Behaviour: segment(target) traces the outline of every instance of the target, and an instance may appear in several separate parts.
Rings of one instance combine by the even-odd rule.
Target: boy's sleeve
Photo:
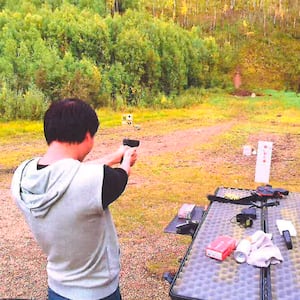
[[[106,209],[108,206],[110,204],[118,198],[123,192],[124,191],[128,181],[128,175],[124,169],[120,168],[112,168],[106,165],[104,165],[104,174],[102,190],[102,201],[103,209]]]

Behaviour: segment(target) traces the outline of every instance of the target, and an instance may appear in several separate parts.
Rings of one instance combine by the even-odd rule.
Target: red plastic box
[[[237,243],[235,239],[229,236],[219,236],[207,246],[206,251],[206,255],[209,257],[222,261],[229,255],[231,254],[236,247]]]

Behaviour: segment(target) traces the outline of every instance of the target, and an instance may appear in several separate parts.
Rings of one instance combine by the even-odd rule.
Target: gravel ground
[[[8,298],[12,299],[16,298],[42,300],[46,299],[47,280],[46,275],[46,258],[43,254],[33,238],[23,217],[12,200],[9,191],[12,172],[8,170],[0,170],[0,202],[1,206],[0,217],[0,258],[0,299]],[[121,249],[121,271],[120,286],[123,300],[162,300],[171,299],[168,295],[170,284],[162,278],[162,274],[150,274],[147,268],[147,262],[154,258],[156,262],[172,253],[180,258],[184,256],[187,247],[176,235],[163,233],[163,229],[159,236],[146,234],[141,228],[135,232],[122,233],[119,237]],[[179,151],[201,139],[204,143],[212,136],[232,125],[221,124],[223,125],[209,127],[205,130],[201,129],[194,129],[186,131],[179,131],[166,136],[144,137],[142,146],[139,150],[140,157],[145,157],[173,150]],[[119,143],[118,137],[112,138],[102,136],[101,147],[95,147],[88,159],[94,159],[104,154],[104,149],[115,149]],[[144,180],[134,176],[135,183],[140,183]],[[120,134],[127,135],[126,130]]]
[[[47,283],[46,272],[46,259],[34,240],[25,223],[23,217],[11,199],[9,188],[12,172],[0,169],[0,203],[1,207],[0,218],[0,299],[8,298],[13,299],[21,298],[26,299],[45,300]],[[183,257],[187,247],[176,235],[163,233],[163,228],[160,236],[147,234],[140,228],[133,232],[127,232],[123,230],[119,235],[122,257],[121,264],[122,266],[120,284],[123,300],[164,300],[171,299],[168,295],[170,285],[162,278],[162,274],[151,274],[147,267],[147,263],[155,258],[155,262],[162,260],[171,253],[179,258]],[[152,137],[144,137],[139,152],[141,160],[149,156],[169,151],[184,151],[186,147],[193,149],[193,143],[206,143],[214,136],[230,129],[233,124],[231,122],[205,128],[187,130],[175,132],[169,135]],[[285,167],[285,163],[293,159],[292,150],[299,144],[299,136],[286,136],[291,147],[286,149],[286,140],[279,139],[275,136],[271,137],[275,140],[277,152],[275,150],[273,160],[277,173]],[[120,135],[126,136],[126,132],[119,132],[114,139],[110,135],[102,136],[101,147],[96,147],[88,159],[93,159],[102,155],[103,149],[115,149]],[[211,157],[203,157],[201,164],[211,165]],[[291,169],[286,175],[293,179],[297,174]],[[141,183],[144,179],[134,175],[135,183]],[[226,159],[226,153],[218,157],[213,159]],[[253,145],[259,137],[263,141],[264,135],[255,137]],[[8,148],[3,151],[10,151]]]

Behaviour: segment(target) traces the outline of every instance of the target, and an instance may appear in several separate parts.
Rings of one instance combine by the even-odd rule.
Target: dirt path
[[[231,121],[211,126],[184,130],[176,130],[169,134],[159,135],[143,136],[143,132],[136,132],[136,138],[133,132],[126,127],[118,129],[118,133],[116,137],[112,138],[105,135],[102,135],[100,130],[100,137],[96,137],[101,141],[95,144],[94,148],[88,159],[95,159],[106,153],[108,149],[116,149],[120,143],[120,137],[130,135],[130,137],[140,139],[141,143],[138,151],[140,159],[144,159],[148,156],[154,155],[156,156],[162,153],[177,151],[181,151],[185,148],[193,147],[194,144],[207,143],[212,138],[230,129],[236,122]],[[150,129],[146,128],[147,132]]]

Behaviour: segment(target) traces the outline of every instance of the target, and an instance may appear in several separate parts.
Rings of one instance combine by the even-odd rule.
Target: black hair
[[[53,102],[45,113],[44,120],[44,134],[48,145],[54,141],[73,143],[81,143],[84,139],[87,132],[93,137],[97,131],[99,126],[99,121],[95,111],[92,107],[81,99],[73,98],[68,98],[59,101]]]

